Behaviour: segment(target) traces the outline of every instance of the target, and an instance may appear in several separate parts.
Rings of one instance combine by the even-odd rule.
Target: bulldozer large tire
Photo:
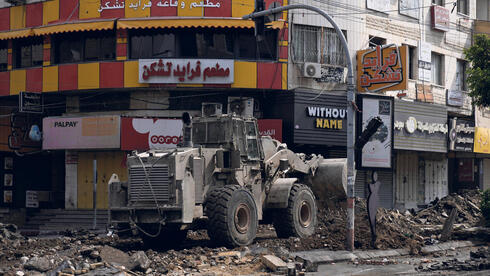
[[[287,208],[280,209],[275,217],[274,216],[273,224],[276,230],[276,233],[279,238],[285,238],[293,236],[304,238],[313,235],[316,229],[317,223],[317,208],[315,198],[313,193],[309,187],[303,184],[294,184],[291,189]]]
[[[208,193],[204,202],[204,214],[209,218],[210,218],[212,214],[211,210],[214,210],[219,197],[223,189],[217,188]]]
[[[208,234],[213,242],[230,247],[236,247],[250,244],[255,239],[258,226],[258,218],[256,204],[252,194],[247,190],[237,185],[230,185],[220,189],[219,195],[213,210],[209,210]]]

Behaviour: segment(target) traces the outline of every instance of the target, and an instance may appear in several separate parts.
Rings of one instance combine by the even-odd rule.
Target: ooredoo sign
[[[178,119],[141,118],[121,118],[121,150],[139,150],[175,148],[182,137],[182,121]]]

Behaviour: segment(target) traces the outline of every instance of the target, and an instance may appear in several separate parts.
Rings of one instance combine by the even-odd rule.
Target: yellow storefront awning
[[[30,29],[13,30],[13,31],[0,32],[0,40],[11,39],[27,37],[33,35],[33,33],[32,29],[28,28]]]
[[[60,33],[69,32],[87,31],[104,30],[109,30],[114,28],[114,20],[105,20],[107,21],[83,22],[78,21],[76,22],[68,23],[53,25],[46,26],[33,29],[34,35],[44,35]]]
[[[161,19],[152,19],[145,18],[141,19],[121,19],[117,21],[117,29],[137,29],[160,28],[230,28],[254,28],[254,22],[250,20],[234,19],[217,19],[211,18],[187,19],[189,18],[181,19],[177,18]],[[274,22],[269,27],[276,28],[280,28],[283,26],[283,22],[277,22],[281,24],[278,24]]]

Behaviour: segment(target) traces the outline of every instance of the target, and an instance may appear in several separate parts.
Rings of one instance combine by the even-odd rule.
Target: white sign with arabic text
[[[234,60],[220,59],[139,59],[139,83],[173,83],[214,84],[230,84],[234,82]]]

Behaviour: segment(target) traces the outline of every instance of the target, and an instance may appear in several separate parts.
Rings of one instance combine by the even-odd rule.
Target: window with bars
[[[327,28],[323,27],[300,25],[296,24],[293,26],[292,35],[293,59],[296,62],[312,62],[326,64],[346,66],[347,64],[345,57],[345,52],[340,39],[333,28]],[[343,31],[345,37],[347,31]]]

